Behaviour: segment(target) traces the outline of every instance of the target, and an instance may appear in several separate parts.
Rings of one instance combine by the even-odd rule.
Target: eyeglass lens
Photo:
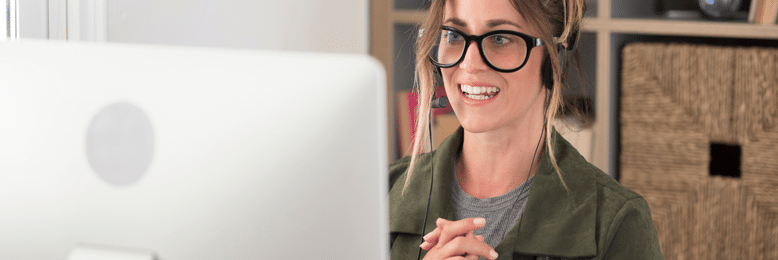
[[[507,70],[515,69],[521,66],[524,62],[527,51],[527,44],[523,38],[517,35],[507,33],[491,34],[483,39],[480,45],[481,51],[491,65],[500,69]],[[442,29],[436,45],[433,47],[431,55],[436,62],[444,66],[455,65],[465,54],[465,49],[467,45],[465,37],[458,32],[446,29]]]

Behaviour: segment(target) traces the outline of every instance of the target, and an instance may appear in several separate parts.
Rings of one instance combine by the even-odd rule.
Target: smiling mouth
[[[500,89],[496,87],[485,87],[473,86],[462,84],[460,86],[460,91],[467,97],[472,99],[481,100],[489,99],[495,96],[499,93]]]

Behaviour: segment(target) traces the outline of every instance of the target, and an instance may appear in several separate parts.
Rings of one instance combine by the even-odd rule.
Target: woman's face
[[[520,70],[509,73],[501,73],[490,68],[481,57],[476,43],[471,42],[461,63],[453,67],[441,69],[445,89],[450,102],[462,126],[469,132],[480,133],[498,130],[509,130],[533,124],[527,124],[527,120],[534,113],[542,113],[545,92],[541,82],[540,70],[544,51],[539,47],[533,48],[525,65]],[[496,30],[508,30],[520,32],[535,37],[539,36],[508,0],[448,0],[445,5],[443,25],[455,28],[469,35],[479,35]],[[480,93],[484,89],[488,93]]]

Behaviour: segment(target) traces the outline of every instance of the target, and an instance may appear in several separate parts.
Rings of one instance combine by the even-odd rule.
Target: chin
[[[464,130],[471,133],[485,133],[496,129],[496,125],[492,122],[484,122],[481,120],[460,120],[460,123]]]

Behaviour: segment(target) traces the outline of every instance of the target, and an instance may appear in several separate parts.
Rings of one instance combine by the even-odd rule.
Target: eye
[[[459,42],[463,40],[463,37],[459,34],[455,32],[451,31],[447,31],[445,32],[444,33],[444,37],[446,40],[446,41],[450,43],[454,43]]]
[[[499,34],[491,37],[491,40],[494,44],[499,45],[503,45],[511,43],[511,39],[510,38],[503,35],[499,35]]]

